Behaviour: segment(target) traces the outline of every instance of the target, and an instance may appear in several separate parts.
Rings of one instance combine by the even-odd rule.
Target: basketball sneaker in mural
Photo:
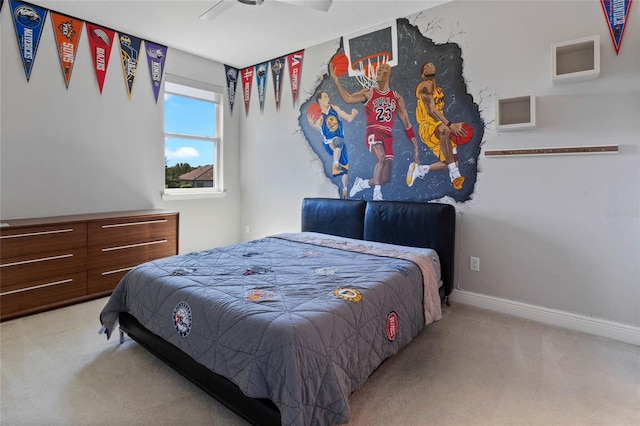
[[[428,165],[421,165],[414,162],[410,164],[409,169],[406,176],[406,182],[409,187],[413,186],[417,178],[423,178],[429,172],[430,168]]]
[[[349,192],[349,196],[351,197],[355,197],[358,193],[365,189],[367,189],[370,187],[367,180],[362,179],[358,177],[356,177],[354,184]]]
[[[379,187],[375,187],[373,191],[373,201],[383,201],[383,198],[381,190]]]
[[[465,181],[465,177],[461,176],[460,172],[458,168],[455,164],[451,163],[450,165],[449,163],[449,174],[452,185],[454,189],[459,190],[461,189]]]
[[[332,174],[333,176],[337,176],[348,172],[348,166],[338,163],[333,163],[332,168]]]
[[[419,163],[413,163],[409,164],[409,169],[407,172],[407,186],[413,186],[413,182],[419,177],[418,164]]]

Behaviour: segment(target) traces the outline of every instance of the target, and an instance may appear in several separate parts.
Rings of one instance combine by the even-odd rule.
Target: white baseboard
[[[464,304],[551,325],[582,332],[640,346],[640,327],[599,318],[562,311],[524,303],[466,291],[454,289],[449,298],[452,302]]]

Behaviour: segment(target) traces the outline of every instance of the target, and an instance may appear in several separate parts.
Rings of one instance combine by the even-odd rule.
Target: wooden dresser
[[[162,210],[138,210],[134,211],[77,215],[42,218],[6,220],[0,228],[0,320],[5,320],[109,295],[120,280],[128,271],[140,263],[178,254],[179,213]]]

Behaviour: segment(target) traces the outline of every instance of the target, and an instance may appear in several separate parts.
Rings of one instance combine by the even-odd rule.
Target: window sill
[[[226,191],[199,191],[180,190],[176,191],[170,191],[172,192],[164,191],[162,193],[162,200],[167,201],[190,200],[197,199],[201,199],[222,198],[226,197]]]

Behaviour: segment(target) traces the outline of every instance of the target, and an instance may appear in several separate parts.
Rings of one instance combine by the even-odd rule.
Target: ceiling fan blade
[[[253,5],[261,5],[264,0],[218,0],[214,5],[200,16],[200,19],[207,20],[213,20],[219,16],[238,2]],[[332,0],[273,0],[277,1],[303,7],[327,12],[332,4]]]
[[[236,4],[236,0],[218,0],[215,5],[201,15],[199,18],[205,20],[212,20],[216,18],[230,8]]]
[[[276,0],[278,1],[298,6],[309,8],[326,12],[331,6],[333,0]]]

